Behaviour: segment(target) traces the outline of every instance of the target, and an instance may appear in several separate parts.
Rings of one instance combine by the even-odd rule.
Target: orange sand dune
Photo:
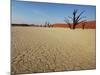
[[[88,21],[87,23],[86,21],[84,28],[89,29],[95,29],[96,27],[96,21]],[[67,27],[68,29],[68,24],[56,23],[58,24],[53,24],[53,27],[59,27],[66,28]],[[81,23],[77,25],[76,28],[82,28],[82,25],[84,24]]]

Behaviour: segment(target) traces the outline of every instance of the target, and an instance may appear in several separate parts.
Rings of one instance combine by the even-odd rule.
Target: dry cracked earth
[[[37,27],[39,28],[33,27],[12,27],[11,30],[11,67],[11,71],[13,75],[19,74],[34,73],[48,72],[63,71],[81,70],[91,69],[95,69],[96,67],[95,42],[95,29],[86,29],[84,30],[80,29],[72,30],[64,28],[45,28]]]

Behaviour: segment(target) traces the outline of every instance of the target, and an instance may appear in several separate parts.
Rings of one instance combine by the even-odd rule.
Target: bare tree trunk
[[[82,29],[84,30],[85,27],[85,23],[82,24]]]
[[[65,19],[64,21],[68,24],[70,29],[75,29],[76,28],[76,24],[77,25],[82,22],[83,22],[85,21],[81,19],[85,18],[85,17],[81,15],[85,12],[83,10],[82,12],[78,14],[77,15],[78,11],[77,9],[74,9],[72,16],[73,17],[68,16],[68,18],[70,18],[73,23],[72,24],[69,22],[70,20],[66,18]],[[83,24],[83,28],[84,30],[84,26]]]
[[[72,29],[75,29],[75,26],[77,25],[73,24],[72,27]]]

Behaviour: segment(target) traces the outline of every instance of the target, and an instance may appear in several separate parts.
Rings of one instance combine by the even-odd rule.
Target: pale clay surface
[[[29,73],[46,72],[62,71],[77,70],[94,69],[95,69],[96,65],[95,50],[95,29],[86,29],[84,30],[80,29],[72,30],[64,28],[48,28],[24,27],[12,27],[11,30],[11,65],[12,73],[16,74],[23,73]]]

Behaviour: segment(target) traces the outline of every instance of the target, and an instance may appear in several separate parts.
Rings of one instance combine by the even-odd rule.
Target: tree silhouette
[[[84,20],[82,19],[86,17],[81,15],[86,11],[83,11],[78,14],[78,9],[74,9],[73,14],[72,12],[72,17],[68,16],[68,18],[65,17],[65,20],[64,20],[68,25],[70,29],[75,29],[76,25],[79,25],[77,24],[82,23],[86,21],[87,20]],[[72,23],[69,22],[72,21]]]
[[[84,30],[86,23],[85,21],[83,24],[82,22],[82,29]]]
[[[48,23],[46,20],[44,27],[47,27]]]
[[[46,20],[44,27],[51,27],[52,25],[48,22]]]

